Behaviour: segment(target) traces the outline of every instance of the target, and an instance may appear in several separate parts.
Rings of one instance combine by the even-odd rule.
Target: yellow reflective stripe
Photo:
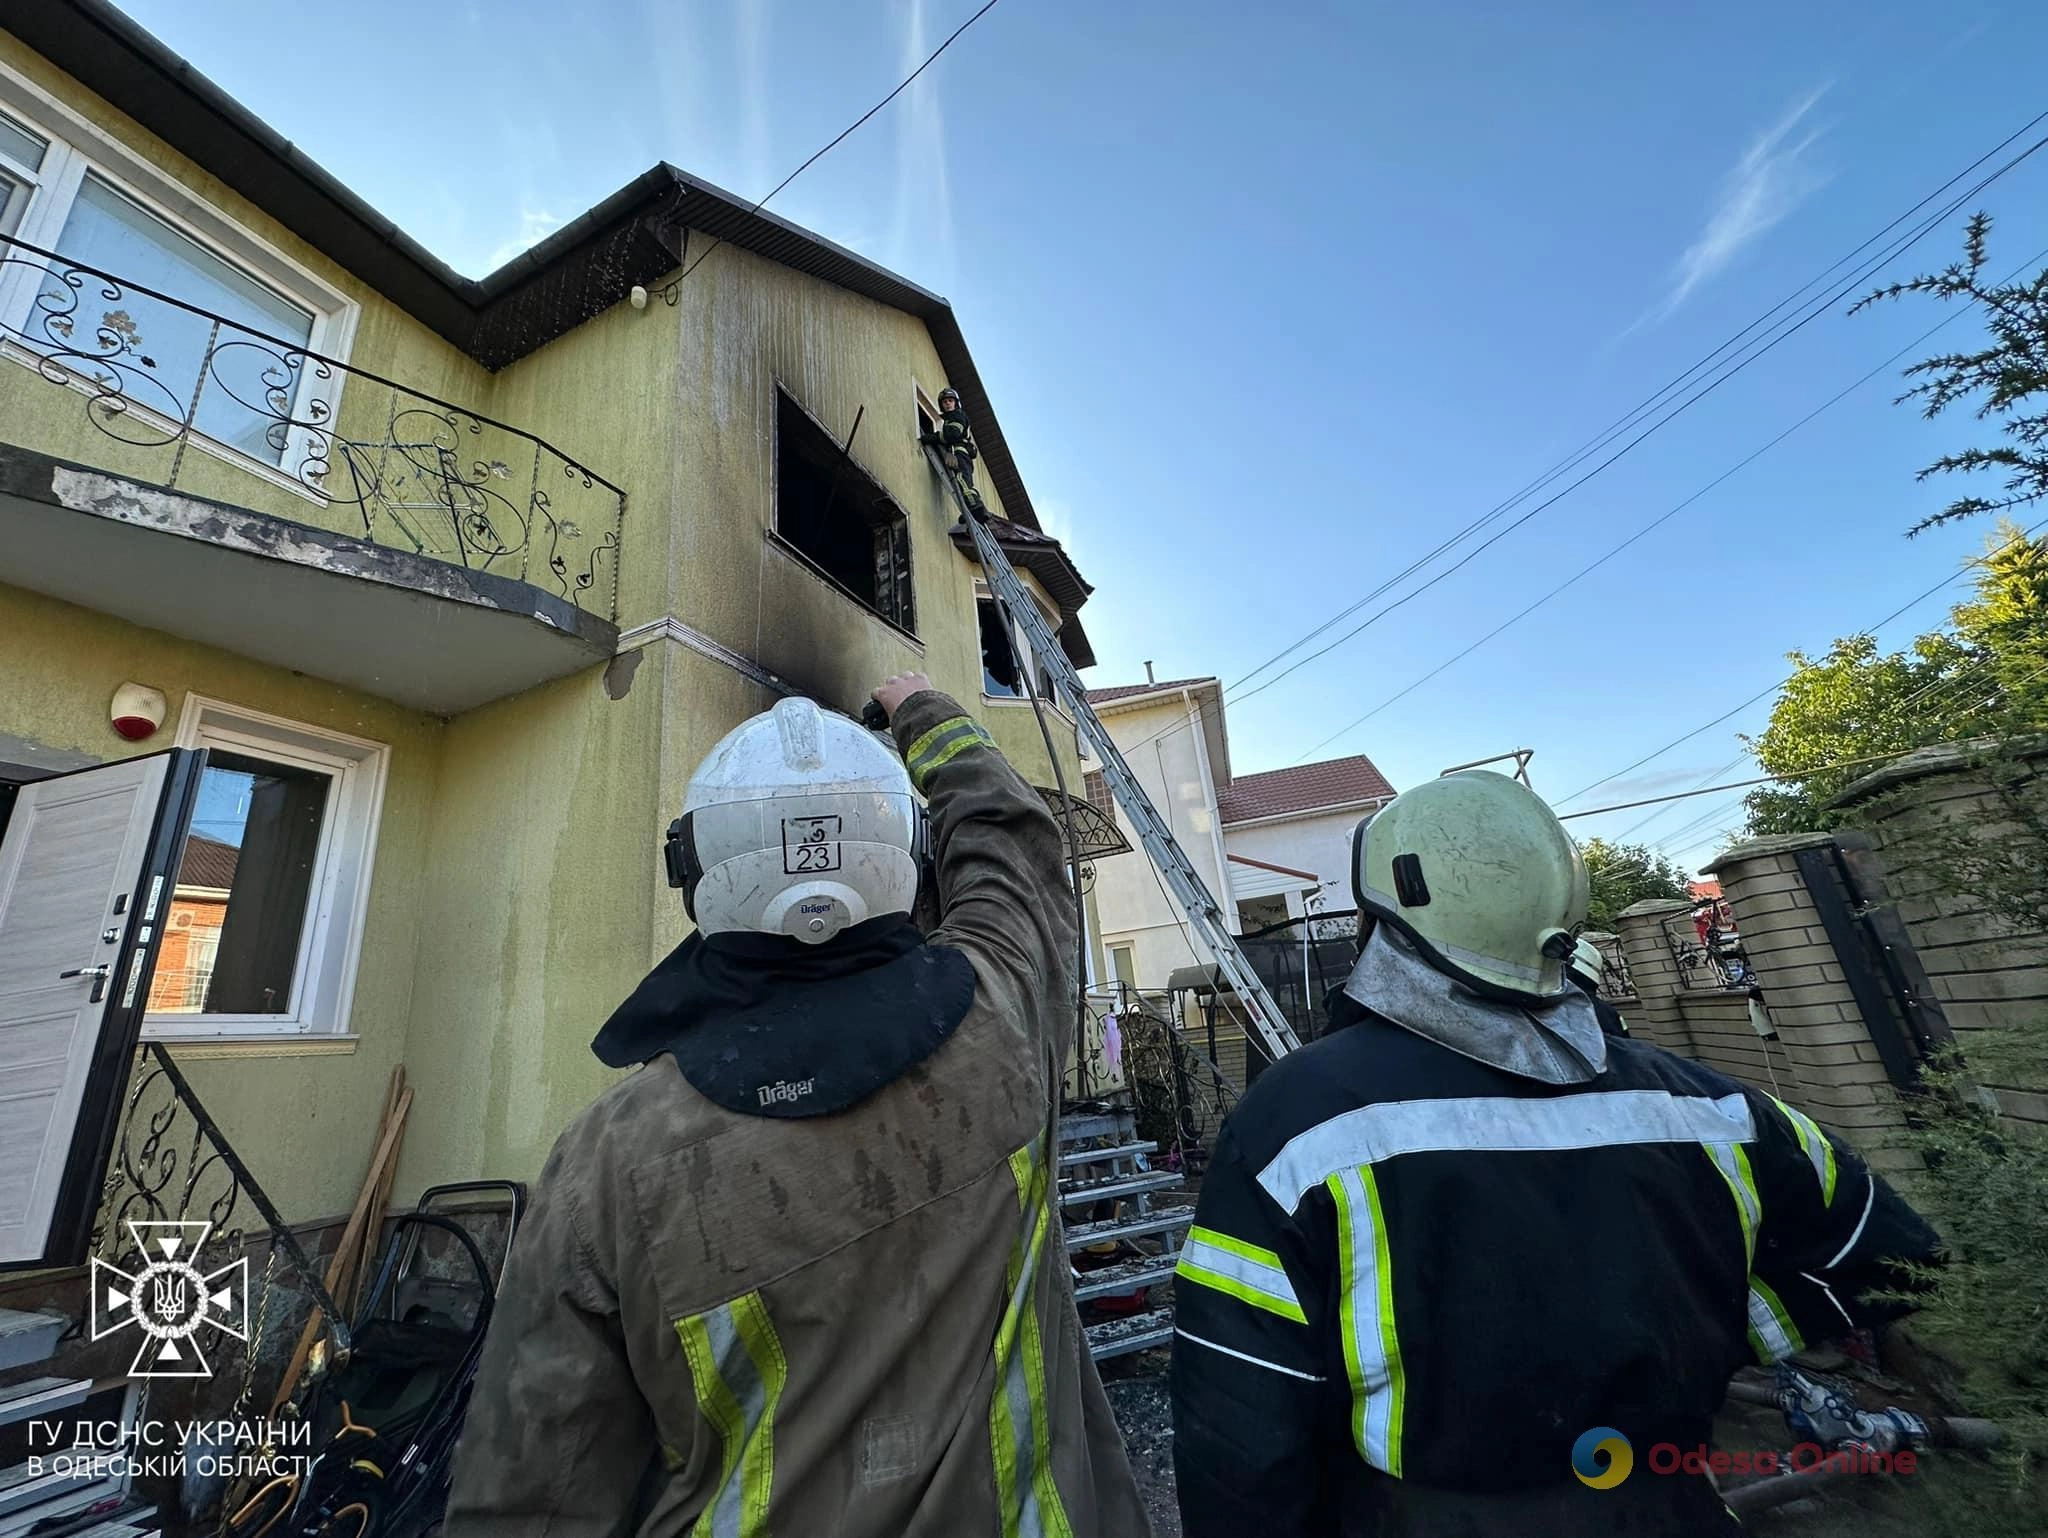
[[[1803,1349],[1803,1339],[1773,1289],[1761,1279],[1752,1276],[1748,1300],[1749,1338],[1760,1362],[1769,1365]]]
[[[1338,1220],[1340,1263],[1345,1294],[1340,1310],[1340,1333],[1353,1396],[1354,1443],[1364,1461],[1398,1478],[1402,1469],[1402,1432],[1405,1415],[1405,1373],[1396,1331],[1391,1257],[1382,1204],[1372,1166],[1364,1165],[1330,1174],[1326,1182],[1333,1195]]]
[[[743,1534],[765,1533],[773,1480],[775,1414],[788,1377],[786,1357],[758,1292],[743,1296],[732,1304],[740,1335],[762,1388],[762,1405],[755,1434],[748,1436],[742,1456],[741,1479],[743,1490]]]
[[[1738,1144],[1705,1144],[1704,1149],[1729,1186],[1735,1197],[1743,1235],[1746,1271],[1754,1265],[1755,1236],[1761,1220],[1761,1200],[1745,1150]]]
[[[1285,1270],[1277,1253],[1227,1234],[1198,1225],[1190,1226],[1187,1237],[1189,1242],[1211,1245],[1257,1264],[1277,1270]]]
[[[962,727],[971,727],[974,723],[966,716],[956,716],[944,720],[914,740],[904,755],[906,762],[917,759],[930,750],[941,738]]]
[[[979,724],[964,716],[956,716],[941,723],[919,737],[905,754],[905,761],[915,786],[922,791],[930,775],[964,751],[975,746],[995,747],[993,740]]]
[[[1277,1253],[1210,1229],[1192,1226],[1179,1253],[1175,1276],[1213,1289],[1238,1300],[1297,1323],[1306,1324],[1306,1316]]]
[[[1043,1344],[1036,1304],[1035,1287],[1051,1225],[1046,1176],[1033,1143],[1013,1152],[1008,1162],[1017,1191],[1022,1225],[1006,1266],[1006,1309],[997,1329],[990,1429],[1003,1538],[1074,1538],[1053,1474]]]
[[[686,1355],[699,1408],[720,1439],[720,1471],[711,1499],[692,1531],[696,1538],[767,1538],[767,1519],[772,1492],[774,1418],[787,1377],[787,1361],[759,1293],[749,1293],[726,1305],[674,1322]]]
[[[1770,1098],[1791,1125],[1821,1184],[1825,1205],[1832,1206],[1836,1189],[1838,1172],[1832,1143],[1811,1119],[1775,1097]]]
[[[676,1328],[686,1354],[699,1410],[712,1425],[720,1444],[720,1468],[713,1496],[693,1529],[695,1538],[713,1538],[720,1499],[732,1482],[739,1463],[742,1444],[742,1418],[740,1408],[720,1374],[707,1327],[708,1314],[676,1320]]]

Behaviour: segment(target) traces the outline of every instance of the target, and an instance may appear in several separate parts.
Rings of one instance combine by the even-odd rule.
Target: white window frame
[[[323,729],[193,693],[184,702],[175,744],[181,747],[214,747],[325,773],[331,782],[295,966],[290,1007],[282,1014],[152,1014],[145,1017],[143,1038],[166,1041],[347,1035],[360,956],[390,754],[387,744]]]
[[[1037,657],[1022,629],[1012,620],[1012,643],[1021,662],[1042,672],[1049,672]],[[973,583],[977,611],[975,661],[979,672],[980,652],[978,610],[981,602],[1000,602],[984,578],[977,577]],[[985,704],[998,708],[1017,706],[1030,707],[1029,695],[1021,692],[1013,696],[990,695],[983,686],[980,696]],[[1055,634],[1062,623],[1061,618],[1036,591],[1027,586],[1026,591]],[[1076,723],[1059,699],[1056,691],[1049,692],[1041,687],[1039,696],[1055,715],[1072,728]],[[1084,744],[1080,756],[1087,756]]]
[[[352,347],[361,309],[348,295],[203,199],[100,127],[4,64],[0,64],[0,109],[49,142],[38,173],[8,162],[11,173],[28,176],[33,189],[12,238],[49,250],[61,251],[59,239],[87,173],[96,174],[116,191],[243,274],[313,315],[305,351],[344,364]],[[279,464],[272,464],[194,430],[187,441],[205,452],[324,507],[330,499],[282,466],[307,462],[316,436],[307,428],[292,428]],[[317,411],[329,425],[339,422],[346,371],[338,368],[322,379],[302,368],[290,411],[296,421],[310,420]],[[22,332],[41,284],[35,266],[0,266],[0,330]],[[40,353],[10,338],[0,342],[0,357],[39,371],[47,363]],[[177,421],[132,400],[129,408],[139,420],[173,430]],[[71,385],[87,396],[98,393],[86,376],[76,375]]]

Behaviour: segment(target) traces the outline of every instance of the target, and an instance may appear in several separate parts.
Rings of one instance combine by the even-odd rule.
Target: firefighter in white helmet
[[[1598,1532],[1664,1538],[1739,1531],[1705,1477],[1626,1475],[1656,1443],[1703,1444],[1734,1369],[1905,1310],[1869,1296],[1936,1252],[1934,1233],[1847,1149],[1799,1111],[1688,1060],[1601,1030],[1590,998],[1565,975],[1589,897],[1583,861],[1557,819],[1529,788],[1497,774],[1468,771],[1402,793],[1354,835],[1354,887],[1367,937],[1324,1037],[1265,1070],[1223,1127],[1178,1266],[1173,1387],[1179,1496],[1186,1538],[1449,1535],[1530,1538]]]
[[[850,719],[791,698],[736,728],[702,762],[667,837],[666,860],[697,930],[644,980],[592,1043],[607,1066],[640,1066],[576,1120],[556,1145],[507,1267],[455,1470],[446,1534],[832,1534],[858,1538],[1033,1532],[1117,1538],[1146,1532],[1144,1511],[1078,1322],[1060,1233],[1050,1119],[1075,1017],[1073,908],[1060,835],[1044,803],[954,702],[913,673],[877,689],[902,756]],[[911,920],[922,879],[935,885],[939,922],[928,937]]]

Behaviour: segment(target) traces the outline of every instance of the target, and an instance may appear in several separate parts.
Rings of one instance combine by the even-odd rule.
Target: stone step
[[[1135,1141],[1096,1148],[1082,1149],[1060,1154],[1059,1167],[1065,1169],[1155,1153],[1159,1146],[1153,1141]]]
[[[1161,1285],[1172,1282],[1176,1261],[1175,1255],[1152,1256],[1078,1273],[1075,1284],[1076,1301],[1105,1296],[1128,1294],[1142,1287]]]
[[[1098,1244],[1184,1231],[1192,1224],[1194,1213],[1192,1206],[1156,1212],[1130,1219],[1112,1219],[1068,1226],[1065,1231],[1066,1247],[1070,1253]]]
[[[58,1377],[37,1377],[0,1389],[0,1427],[38,1416],[52,1415],[83,1402],[92,1393],[91,1379],[70,1379]]]
[[[1089,1343],[1090,1354],[1097,1361],[1169,1343],[1174,1338],[1172,1309],[1158,1309],[1088,1326],[1084,1331]]]
[[[70,1322],[67,1316],[56,1312],[0,1309],[0,1372],[48,1359]]]
[[[1134,1119],[1129,1111],[1105,1113],[1084,1113],[1062,1117],[1059,1126],[1059,1140],[1062,1146],[1084,1140],[1102,1138],[1126,1138],[1132,1135]]]
[[[1183,1183],[1180,1173],[1172,1171],[1148,1171],[1118,1176],[1096,1182],[1061,1188],[1062,1207],[1073,1207],[1096,1202],[1123,1199],[1179,1187]]]

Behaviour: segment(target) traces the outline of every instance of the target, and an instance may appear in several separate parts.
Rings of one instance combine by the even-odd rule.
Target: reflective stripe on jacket
[[[1631,1039],[1610,1040],[1608,1071],[1586,1085],[1548,1086],[1512,1076],[1369,1016],[1268,1068],[1223,1127],[1178,1272],[1174,1389],[1179,1494],[1187,1537],[1595,1530],[1651,1534],[1723,1531],[1723,1513],[1694,1480],[1637,1478],[1610,1490],[1585,1487],[1573,1477],[1574,1443],[1597,1427],[1621,1431],[1642,1461],[1653,1443],[1705,1441],[1732,1370],[1904,1310],[1862,1301],[1872,1283],[1898,1284],[1889,1262],[1929,1260],[1939,1241],[1863,1162],[1797,1110],[1706,1068]]]
[[[845,1114],[805,1119],[749,1118],[700,1097],[664,1053],[606,1093],[561,1136],[510,1260],[456,1463],[446,1538],[492,1534],[744,1538],[955,1538],[1124,1538],[1148,1527],[1098,1376],[1082,1345],[1045,1146],[1048,1053],[1062,1060],[1074,1019],[1072,907],[1059,835],[1045,805],[950,698],[929,692],[904,703],[894,727],[915,781],[930,800],[942,922],[930,940],[965,952],[976,972],[976,1000],[966,1020],[931,1057]]]

